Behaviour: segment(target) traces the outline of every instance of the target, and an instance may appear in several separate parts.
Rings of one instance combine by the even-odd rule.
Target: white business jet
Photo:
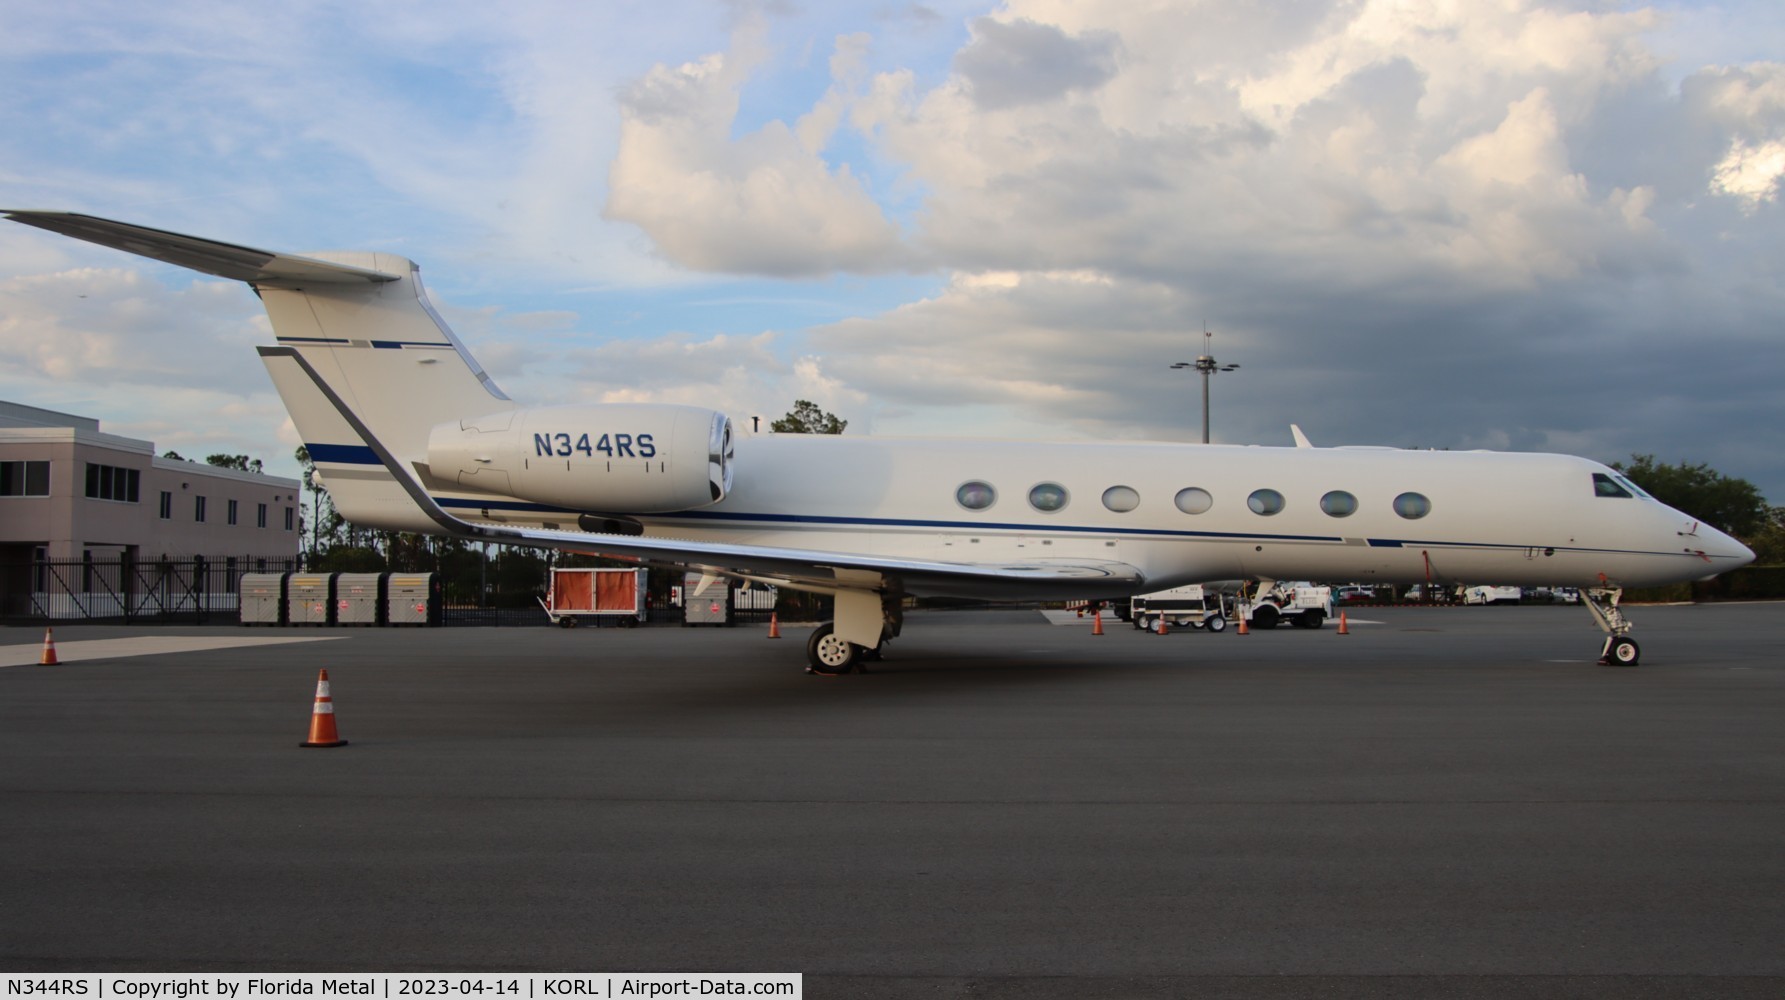
[[[1148,443],[906,439],[791,434],[737,435],[722,412],[646,403],[519,407],[500,391],[430,305],[414,262],[380,252],[274,253],[77,214],[12,210],[14,221],[250,284],[269,313],[277,343],[258,350],[340,513],[357,525],[610,556],[832,595],[836,614],[807,643],[811,670],[844,674],[900,632],[902,597],[938,595],[996,600],[1113,599],[1199,581],[1243,578],[1577,586],[1606,637],[1600,662],[1634,666],[1640,653],[1617,603],[1623,589],[1706,578],[1751,562],[1754,554],[1738,541],[1654,500],[1615,469],[1563,455],[1309,447],[1281,448]]]

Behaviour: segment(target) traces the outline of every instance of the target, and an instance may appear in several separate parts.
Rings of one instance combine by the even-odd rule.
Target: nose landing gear
[[[1622,594],[1622,588],[1617,587],[1583,588],[1583,600],[1597,625],[1608,634],[1597,664],[1605,666],[1633,667],[1639,663],[1640,649],[1638,643],[1627,635],[1633,627],[1618,607]]]

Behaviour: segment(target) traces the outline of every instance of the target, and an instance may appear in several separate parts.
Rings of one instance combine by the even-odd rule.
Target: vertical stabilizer
[[[256,283],[280,346],[296,350],[394,454],[409,462],[425,461],[429,431],[437,424],[512,410],[514,404],[500,391],[443,322],[427,300],[416,266],[406,258],[380,253],[330,253],[313,255],[317,259],[399,276],[375,285],[305,285],[287,288],[285,283]],[[329,441],[324,406],[300,406],[290,397],[285,398],[314,457],[332,445],[361,443]]]

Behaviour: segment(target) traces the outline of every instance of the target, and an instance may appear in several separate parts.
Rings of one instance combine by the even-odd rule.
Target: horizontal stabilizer
[[[118,249],[206,273],[253,284],[281,287],[320,283],[366,284],[399,280],[401,276],[299,256],[281,254],[144,227],[76,213],[45,211],[3,210],[8,219],[78,239]]]

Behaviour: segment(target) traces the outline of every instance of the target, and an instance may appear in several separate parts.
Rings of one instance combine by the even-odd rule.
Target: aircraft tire
[[[1624,667],[1635,667],[1640,661],[1640,648],[1636,641],[1626,636],[1620,636],[1613,639],[1607,651],[1605,665]]]
[[[846,674],[854,670],[862,652],[861,647],[835,636],[833,623],[827,622],[816,628],[808,642],[807,650],[809,669],[814,673],[829,675]]]

